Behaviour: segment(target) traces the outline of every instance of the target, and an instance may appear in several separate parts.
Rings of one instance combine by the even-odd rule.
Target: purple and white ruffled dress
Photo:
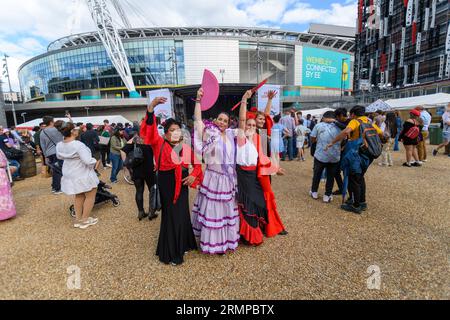
[[[203,181],[196,198],[193,208],[192,223],[195,235],[200,238],[200,248],[203,253],[208,254],[223,254],[229,251],[234,251],[237,249],[240,237],[239,232],[239,216],[236,198],[237,190],[237,182],[235,160],[236,145],[235,143],[236,131],[231,129],[226,130],[226,139],[223,138],[218,128],[212,124],[207,124],[202,138],[194,139],[197,152],[201,153],[206,164],[206,168]]]

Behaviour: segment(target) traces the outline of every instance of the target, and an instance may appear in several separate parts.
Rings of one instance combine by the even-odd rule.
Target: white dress
[[[62,171],[61,190],[68,195],[74,195],[88,192],[97,187],[99,183],[99,180],[94,170],[95,165],[97,161],[92,156],[90,149],[81,142],[79,141],[73,141],[68,143],[63,142],[57,143],[56,150],[57,158],[64,161]]]

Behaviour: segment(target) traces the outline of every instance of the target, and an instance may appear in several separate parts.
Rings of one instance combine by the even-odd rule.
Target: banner
[[[159,105],[155,108],[155,116],[161,118],[162,121],[166,120],[170,118],[173,118],[172,105],[172,97],[171,93],[169,89],[159,89],[161,90],[157,90],[147,91],[147,95],[149,103],[155,98],[158,97],[162,97],[167,98],[167,102],[165,104]]]
[[[413,13],[413,6],[414,0],[409,0],[408,2],[406,16],[406,26],[408,27],[412,25]]]
[[[446,50],[446,54],[450,54],[450,25],[449,23],[446,39],[446,43],[445,41],[446,45],[445,50]]]
[[[443,78],[444,72],[445,55],[440,55],[440,59],[439,70],[438,78],[441,79]]]
[[[306,87],[323,88],[329,88],[340,89],[341,85],[345,89],[351,89],[350,85],[351,69],[351,55],[341,53],[315,48],[307,47],[303,47],[302,76],[302,85]]]
[[[264,112],[265,109],[267,105],[268,99],[267,95],[270,90],[274,91],[278,94],[273,98],[272,103],[271,116],[275,116],[281,113],[281,98],[280,100],[281,92],[281,86],[277,85],[263,85],[258,91],[258,110]]]

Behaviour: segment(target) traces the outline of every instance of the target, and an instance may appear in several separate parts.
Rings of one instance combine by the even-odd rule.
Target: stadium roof
[[[284,31],[279,29],[259,28],[225,27],[153,27],[147,28],[119,29],[119,34],[124,41],[136,39],[158,39],[195,37],[204,38],[212,37],[233,38],[244,40],[259,40],[263,42],[272,42],[314,45],[335,50],[350,52],[354,52],[356,42],[352,39],[347,39],[329,35]],[[52,51],[87,45],[101,42],[97,32],[90,32],[64,37],[53,42],[48,47],[48,52]]]

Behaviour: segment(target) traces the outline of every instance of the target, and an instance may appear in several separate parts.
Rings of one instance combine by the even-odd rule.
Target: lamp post
[[[21,114],[23,121],[24,124],[26,121],[25,115],[28,113],[25,112],[21,113]]]
[[[12,96],[12,91],[10,78],[7,60],[8,57],[5,53],[4,57],[3,62],[4,60],[3,69],[3,75],[8,78],[9,90],[9,91],[11,98],[11,103],[14,121],[14,125],[17,126],[17,120],[16,115],[14,102]]]
[[[258,36],[257,41],[256,55],[257,63],[257,84],[261,83],[260,82],[260,78],[261,66],[262,59],[260,53],[260,45],[259,38]]]
[[[169,61],[173,62],[172,63],[172,67],[171,69],[175,78],[175,82],[177,86],[179,84],[178,77],[178,64],[176,52],[176,47],[174,47],[170,50],[168,62]]]
[[[99,76],[99,72],[100,72],[98,67],[96,66],[94,69],[94,71],[96,75],[97,85],[97,89],[100,90]]]

